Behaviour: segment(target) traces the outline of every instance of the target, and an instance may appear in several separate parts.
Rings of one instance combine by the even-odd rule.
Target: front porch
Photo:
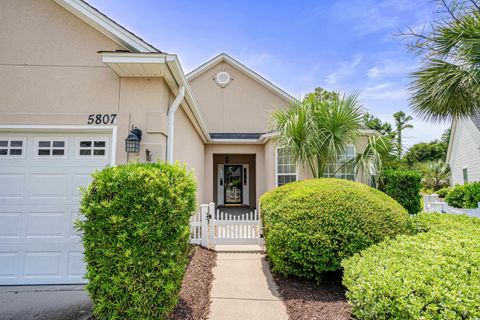
[[[256,154],[226,154],[213,154],[213,198],[219,210],[226,213],[237,215],[247,213],[256,209],[257,196],[256,191]]]

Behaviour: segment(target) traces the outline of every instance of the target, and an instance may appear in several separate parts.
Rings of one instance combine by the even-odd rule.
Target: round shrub
[[[423,213],[414,219],[421,232],[414,236],[401,236],[373,246],[343,262],[344,272],[343,283],[348,290],[346,294],[355,316],[362,319],[480,319],[480,242],[477,237],[480,232],[480,219],[456,215]]]
[[[83,242],[87,267],[86,276],[89,281],[86,288],[94,304],[94,313],[97,319],[164,319],[176,305],[188,258],[189,232],[189,219],[195,208],[195,197],[196,185],[192,176],[181,166],[158,163],[156,164],[130,164],[107,168],[93,175],[93,181],[84,192],[81,205],[81,211],[85,217],[84,221],[78,222],[77,226],[83,233]]]
[[[341,260],[389,237],[404,233],[409,230],[409,216],[403,207],[387,195],[366,185],[345,180],[321,178],[290,183],[268,192],[261,197],[260,204],[264,227],[264,235],[267,252],[274,272],[319,280],[323,272],[341,270]]]

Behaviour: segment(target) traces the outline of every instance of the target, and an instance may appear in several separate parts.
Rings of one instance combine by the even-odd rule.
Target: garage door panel
[[[29,184],[30,190],[30,199],[38,203],[46,203],[44,202],[52,203],[49,201],[66,201],[68,196],[68,174],[50,173],[33,173],[30,178]]]
[[[18,267],[16,266],[18,265],[17,261],[19,258],[19,253],[17,252],[0,252],[0,285],[3,278],[4,279],[10,279],[10,281],[14,280],[18,275],[17,274]]]
[[[25,173],[6,172],[0,167],[0,205],[5,204],[15,204],[22,203],[24,195],[25,189]]]
[[[106,150],[107,157],[99,159],[93,157],[81,158],[77,149],[78,137],[89,136],[84,133],[77,135],[70,133],[60,135],[68,141],[67,154],[64,158],[52,157],[38,157],[35,152],[37,138],[44,140],[61,134],[48,135],[44,132],[39,134],[31,133],[17,134],[25,137],[26,145],[24,157],[16,159],[0,157],[0,285],[29,284],[49,284],[84,283],[85,265],[83,261],[83,249],[81,243],[81,234],[75,231],[74,227],[77,217],[82,218],[79,208],[81,196],[80,188],[88,185],[91,181],[91,173],[106,166],[109,162],[110,150]],[[91,135],[102,138],[108,141],[108,135]]]
[[[23,236],[24,216],[24,212],[18,211],[18,207],[9,206],[11,207],[3,207],[0,213],[0,243],[8,240],[12,240],[19,239]]]
[[[50,277],[61,278],[62,263],[62,259],[64,254],[60,251],[48,251],[44,252],[34,251],[32,252],[25,252],[24,265],[24,277],[27,278],[52,278]]]
[[[65,236],[64,232],[65,216],[66,213],[63,211],[56,211],[51,210],[44,212],[29,212],[27,219],[26,238],[50,238],[54,237],[57,238]]]

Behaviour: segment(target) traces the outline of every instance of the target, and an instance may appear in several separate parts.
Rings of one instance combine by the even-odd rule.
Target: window
[[[36,147],[36,157],[57,157],[62,158],[66,157],[67,143],[67,138],[47,138],[41,137],[35,139]]]
[[[276,182],[277,186],[281,186],[287,183],[297,181],[297,170],[296,165],[291,155],[283,148],[277,148],[276,161],[277,172],[276,175]]]
[[[463,168],[463,180],[465,184],[468,183],[468,170],[467,168]]]
[[[78,138],[78,151],[77,155],[82,158],[87,157],[104,158],[107,154],[107,139],[99,138]]]
[[[346,165],[344,164],[351,160],[355,157],[355,146],[351,145],[347,147],[344,153],[337,155],[335,161],[330,163],[327,165],[324,173],[324,177],[333,177],[342,179],[355,180],[355,173],[353,165]]]
[[[23,157],[24,155],[25,138],[6,138],[0,137],[0,157]]]

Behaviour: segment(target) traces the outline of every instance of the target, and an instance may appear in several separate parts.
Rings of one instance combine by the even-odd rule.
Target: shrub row
[[[480,232],[480,219],[457,215],[422,213],[413,219],[419,232],[416,236],[401,236],[396,239],[391,239],[373,246],[343,262],[344,272],[343,282],[347,289],[347,297],[353,308],[354,315],[360,319],[476,319],[480,317],[480,242],[477,237]]]
[[[288,275],[320,280],[323,272],[340,270],[343,259],[389,237],[408,232],[409,215],[397,202],[384,193],[363,184],[344,180],[321,178],[301,181],[287,184],[266,193],[259,199],[263,220],[265,243],[273,271]]]
[[[480,201],[480,182],[475,182],[462,185],[457,185],[452,189],[448,193],[445,198],[445,200],[450,206],[458,208],[477,208],[478,204]]]
[[[421,209],[421,198],[420,194],[421,184],[421,176],[418,172],[410,170],[397,170],[389,169],[384,171],[381,180],[380,189],[397,201],[411,214],[417,214]]]
[[[83,195],[81,210],[86,219],[77,223],[79,230],[83,231],[83,242],[87,267],[86,278],[90,279],[86,288],[94,304],[95,319],[164,319],[176,305],[181,284],[186,268],[188,256],[189,232],[189,219],[195,207],[195,194],[196,186],[193,177],[182,167],[158,163],[159,164],[131,164],[107,168],[93,175],[93,181]]]

